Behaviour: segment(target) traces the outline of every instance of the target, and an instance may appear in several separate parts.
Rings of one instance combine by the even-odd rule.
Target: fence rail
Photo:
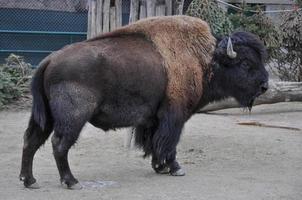
[[[61,3],[57,0],[51,2],[52,6],[43,6],[44,2],[35,0],[27,1],[23,1],[11,0],[9,5],[4,5],[0,4],[0,63],[4,63],[10,53],[14,53],[24,57],[26,62],[30,62],[34,66],[38,64],[42,59],[50,53],[59,49],[68,44],[81,41],[86,39],[87,29],[87,15],[88,11],[85,6],[79,7],[78,0],[61,0],[69,3],[67,4]]]
[[[30,31],[14,30],[0,30],[0,35],[1,33],[5,33],[22,34],[39,34],[48,35],[46,34],[51,35],[85,35],[88,33],[86,32],[67,32],[51,31]]]

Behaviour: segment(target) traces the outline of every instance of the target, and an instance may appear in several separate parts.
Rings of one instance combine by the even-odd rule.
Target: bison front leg
[[[154,170],[158,173],[165,173],[169,172],[172,176],[181,176],[186,175],[184,171],[181,167],[176,160],[176,147],[179,141],[183,126],[185,121],[182,113],[177,109],[171,107],[166,110],[161,110],[158,115],[159,119],[159,124],[157,129],[152,139],[153,149],[152,162],[152,166]]]

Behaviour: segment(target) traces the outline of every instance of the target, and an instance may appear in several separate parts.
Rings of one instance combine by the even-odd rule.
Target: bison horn
[[[231,58],[233,59],[236,58],[237,54],[233,49],[233,45],[230,37],[228,38],[227,51],[227,55]]]

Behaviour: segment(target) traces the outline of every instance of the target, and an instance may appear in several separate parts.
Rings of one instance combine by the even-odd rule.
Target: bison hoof
[[[79,182],[71,184],[72,183],[68,183],[64,181],[62,181],[61,184],[63,187],[63,188],[67,189],[76,190],[81,190],[82,188],[82,186]]]
[[[81,190],[83,188],[81,184],[79,183],[77,183],[73,185],[68,188],[68,189],[75,190]]]
[[[28,186],[27,187],[27,188],[34,189],[39,189],[40,187],[38,183],[36,182]]]
[[[185,171],[181,168],[180,168],[175,171],[170,171],[170,174],[173,176],[184,176],[185,175]]]
[[[31,177],[33,178],[28,178],[24,176],[20,175],[20,181],[23,181],[23,183],[26,188],[35,189],[39,189],[40,187],[38,183],[37,183],[35,178]]]
[[[169,169],[167,166],[164,167],[160,169],[158,169],[157,168],[156,173],[161,174],[168,174],[170,170]]]
[[[155,164],[153,167],[153,169],[154,169],[156,173],[161,174],[168,174],[169,172],[170,171],[168,166],[166,165]]]

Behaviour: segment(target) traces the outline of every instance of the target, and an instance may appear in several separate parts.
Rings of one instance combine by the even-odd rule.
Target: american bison
[[[182,176],[184,172],[176,160],[176,148],[185,122],[202,107],[211,102],[221,100],[227,97],[233,97],[243,106],[251,109],[254,99],[267,90],[268,86],[268,74],[264,67],[266,52],[264,45],[255,35],[245,32],[235,32],[230,37],[214,38],[206,22],[199,19],[186,16],[170,16],[145,19],[112,32],[104,34],[89,40],[69,45],[45,58],[41,63],[33,79],[31,88],[33,97],[32,114],[25,134],[20,178],[26,187],[34,188],[38,186],[32,172],[32,166],[34,154],[54,130],[52,140],[53,152],[60,176],[61,183],[72,189],[79,187],[78,180],[73,176],[69,167],[67,156],[70,148],[76,141],[84,124],[88,122],[95,126],[104,130],[126,127],[135,127],[135,141],[138,147],[142,148],[146,156],[152,156],[152,167],[158,173],[169,173],[175,176]]]

